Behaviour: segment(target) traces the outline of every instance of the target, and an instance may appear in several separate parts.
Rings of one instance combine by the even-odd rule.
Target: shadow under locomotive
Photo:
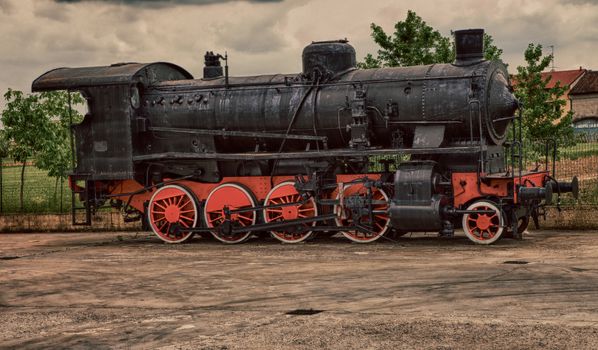
[[[452,237],[455,227],[462,227],[469,240],[487,245],[508,234],[520,239],[532,216],[536,221],[546,203],[550,202],[554,192],[578,194],[577,179],[569,183],[558,182],[549,170],[523,171],[520,108],[513,94],[506,68],[501,62],[483,60],[483,29],[455,31],[456,53],[455,63],[395,68],[356,69],[354,48],[344,40],[311,43],[303,50],[303,73],[229,78],[227,66],[221,67],[222,56],[206,52],[203,79],[195,79],[181,67],[168,63],[123,63],[105,67],[61,68],[46,73],[33,82],[32,91],[63,90],[80,91],[87,100],[89,112],[81,123],[73,126],[76,166],[70,178],[74,204],[77,195],[85,204],[83,221],[73,204],[73,223],[90,225],[94,210],[107,203],[122,210],[126,220],[141,220],[162,240],[172,243],[187,241],[196,233],[212,236],[224,243],[241,243],[257,232],[270,232],[275,239],[288,243],[304,242],[315,234],[338,233],[355,242],[368,243],[390,234],[401,235],[410,232],[435,232]],[[513,140],[506,139],[511,124]],[[378,160],[378,172],[370,164]]]

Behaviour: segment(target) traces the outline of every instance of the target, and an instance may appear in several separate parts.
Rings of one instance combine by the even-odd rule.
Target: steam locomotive
[[[108,203],[122,210],[126,220],[141,220],[164,242],[177,243],[189,240],[195,233],[212,236],[224,243],[239,243],[262,231],[285,243],[298,243],[314,237],[316,233],[340,233],[354,242],[369,243],[388,235],[424,231],[449,236],[460,226],[474,243],[491,244],[507,233],[520,239],[531,217],[536,218],[541,207],[552,199],[553,192],[577,194],[577,179],[569,183],[557,182],[548,170],[524,172],[521,161],[521,141],[514,126],[513,140],[506,140],[510,124],[516,126],[518,103],[512,92],[506,67],[500,62],[483,60],[483,30],[477,29],[455,31],[456,59],[454,63],[395,68],[357,69],[354,48],[345,40],[314,42],[303,49],[303,70],[300,74],[229,77],[227,57],[208,52],[205,56],[204,78],[197,79],[177,65],[161,62],[147,64],[121,63],[105,67],[61,68],[46,72],[32,83],[32,91],[64,90],[79,91],[87,100],[88,112],[81,123],[73,126],[76,166],[70,177],[74,205],[76,195],[84,204],[84,219],[73,205],[73,224],[91,224],[94,211]]]

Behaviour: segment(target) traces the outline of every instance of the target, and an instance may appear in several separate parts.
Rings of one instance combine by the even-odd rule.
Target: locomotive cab
[[[141,64],[133,63],[122,63],[104,67],[74,68],[61,68],[49,71],[35,80],[32,85],[32,91],[66,90],[73,91],[80,91],[87,100],[89,112],[80,124],[73,126],[77,163],[73,176],[84,176],[89,180],[113,180],[132,179],[135,175],[133,157],[140,146],[144,144],[143,135],[147,128],[143,115],[139,114],[143,89],[159,81],[177,79],[192,79],[191,75],[180,67],[166,63]]]

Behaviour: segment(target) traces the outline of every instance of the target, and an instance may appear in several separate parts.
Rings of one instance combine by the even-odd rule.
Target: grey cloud
[[[0,1],[0,13],[3,13],[8,15],[12,14],[14,10],[14,6],[11,2],[5,1]]]
[[[56,9],[51,2],[39,2],[35,4],[33,13],[37,17],[45,18],[61,22],[67,20],[68,16],[68,9]]]
[[[197,76],[201,76],[204,51],[229,52],[231,75],[243,75],[298,72],[301,68],[301,53],[304,46],[313,40],[349,38],[357,51],[358,60],[368,53],[375,53],[378,48],[370,37],[370,23],[375,22],[391,32],[397,20],[403,20],[408,9],[412,9],[429,24],[448,36],[451,29],[481,27],[494,37],[496,44],[504,50],[504,58],[512,72],[523,63],[523,53],[529,42],[555,46],[556,63],[559,68],[568,69],[582,66],[598,70],[598,43],[595,39],[598,35],[598,11],[591,11],[598,1],[578,0],[469,0],[412,2],[392,0],[379,0],[366,3],[361,0],[107,0],[0,0],[0,67],[0,94],[9,87],[27,91],[33,79],[49,69],[64,66],[105,65],[121,61],[169,61],[180,65]],[[0,98],[0,110],[4,104]]]
[[[226,24],[220,24],[211,29],[215,37],[217,43],[225,47],[237,50],[241,52],[253,53],[268,52],[277,50],[286,45],[283,34],[276,28],[277,18],[265,18],[265,19],[252,23],[247,24],[242,31],[238,31],[233,27]]]
[[[565,4],[584,5],[598,5],[598,0],[561,0],[561,2]]]
[[[243,1],[255,3],[272,3],[281,2],[285,0],[55,0],[56,2],[61,3],[76,3],[87,2],[112,3],[128,5],[145,6],[149,7],[154,6],[181,5],[202,5],[219,4],[227,2]]]

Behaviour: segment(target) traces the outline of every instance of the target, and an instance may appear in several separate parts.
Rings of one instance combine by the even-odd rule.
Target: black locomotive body
[[[455,63],[397,68],[356,69],[354,49],[345,41],[314,42],[304,49],[302,74],[228,77],[228,66],[221,67],[221,56],[207,53],[203,79],[195,79],[182,68],[168,63],[120,64],[104,67],[57,69],[44,74],[33,83],[33,91],[64,89],[80,91],[88,100],[89,112],[81,124],[74,126],[77,164],[72,177],[73,188],[86,204],[87,224],[94,209],[109,199],[125,208],[125,213],[140,212],[151,229],[166,242],[182,242],[197,232],[209,232],[224,243],[242,242],[255,232],[268,231],[283,242],[301,242],[317,232],[340,232],[356,242],[371,242],[390,232],[437,231],[449,236],[459,224],[475,243],[493,243],[508,227],[517,235],[543,200],[549,200],[553,189],[576,191],[576,183],[558,185],[547,172],[522,173],[504,157],[504,142],[518,105],[510,87],[506,67],[500,62],[482,60],[482,30],[456,31],[457,57]],[[396,170],[391,171],[390,158],[394,158]],[[379,161],[378,171],[371,165]]]

